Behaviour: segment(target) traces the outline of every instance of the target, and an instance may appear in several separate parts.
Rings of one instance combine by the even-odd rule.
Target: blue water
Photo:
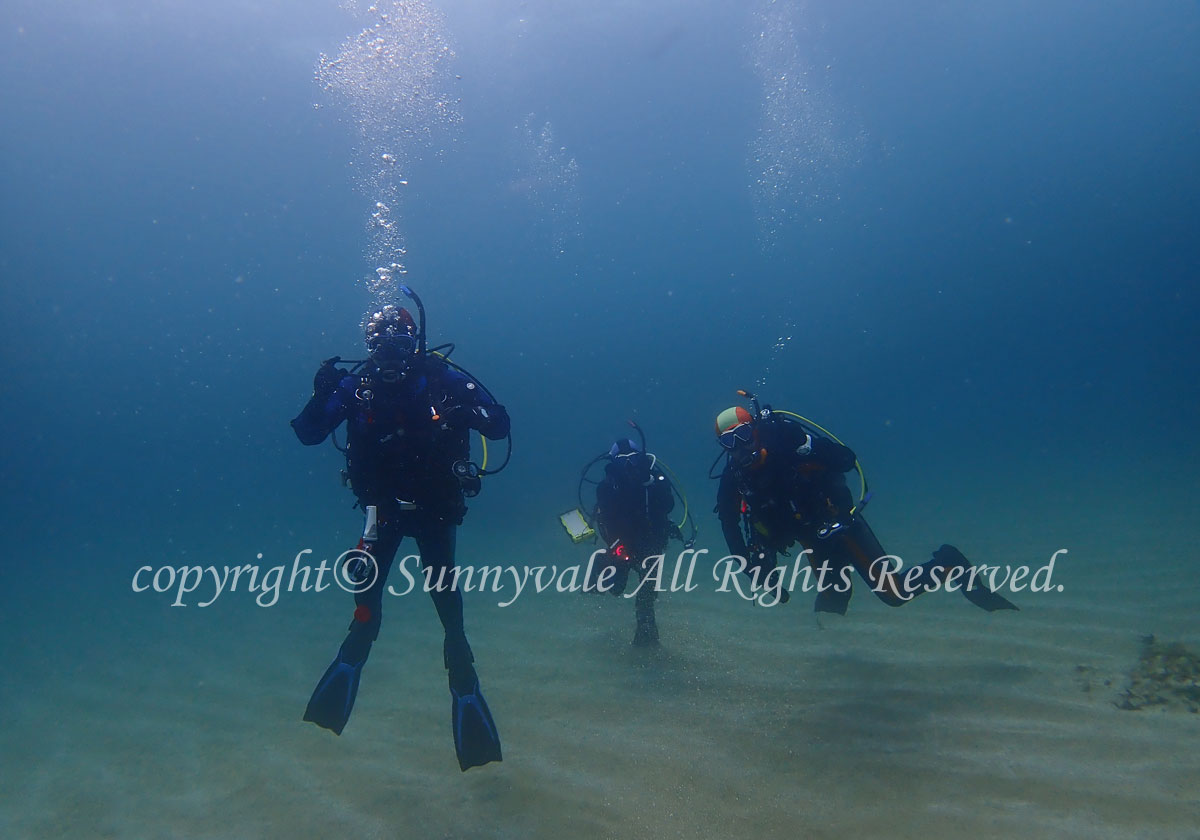
[[[744,387],[830,427],[860,454],[878,496],[879,519],[920,551],[965,531],[988,556],[1009,536],[1042,562],[1061,544],[1084,544],[1098,567],[1121,569],[1133,550],[1144,573],[1131,586],[1150,600],[1179,585],[1197,492],[1197,316],[1200,311],[1200,8],[1195,4],[797,2],[606,4],[503,0],[412,5],[452,48],[423,92],[446,98],[453,120],[401,112],[365,128],[352,97],[313,82],[319,55],[335,55],[365,24],[332,2],[13,2],[0,9],[0,330],[8,370],[0,379],[5,551],[0,627],[28,678],[3,680],[4,727],[30,727],[29,690],[89,731],[88,701],[62,687],[110,684],[91,664],[115,649],[136,660],[152,635],[173,634],[175,658],[161,661],[185,687],[194,681],[187,650],[216,657],[205,639],[263,635],[288,652],[268,612],[222,606],[182,619],[163,599],[131,595],[129,577],[143,563],[286,561],[304,546],[334,552],[352,543],[360,523],[337,479],[338,453],[300,448],[286,423],[305,403],[320,359],[361,354],[360,319],[373,301],[371,149],[380,142],[404,155],[396,218],[408,281],[427,305],[431,342],[456,341],[455,357],[488,385],[513,416],[514,461],[476,501],[461,535],[467,551],[517,557],[570,550],[554,519],[574,503],[577,469],[636,418],[688,489],[707,544],[722,549],[711,502],[712,419]],[[345,603],[328,597],[292,671],[274,675],[281,737],[289,737],[309,689],[341,631]],[[135,816],[104,829],[115,836],[274,836],[259,823],[154,824]],[[508,620],[483,601],[467,608],[498,622],[490,669],[552,668],[555,654],[500,644]],[[382,808],[362,828],[369,835],[407,827],[490,836],[519,831],[393,814]],[[0,806],[13,836],[49,836],[60,825],[31,788],[39,817],[16,801]],[[213,724],[201,703],[177,718],[176,735],[199,738]],[[611,812],[580,836],[634,836],[638,825]],[[1183,599],[1163,622],[1194,642],[1194,600]],[[78,801],[102,809],[113,789],[83,781]],[[804,823],[819,837],[847,828],[834,813]],[[289,628],[309,616],[302,598],[283,606]],[[539,807],[534,783],[514,780],[527,807]],[[1139,617],[1118,644],[1157,630]],[[546,607],[569,636],[572,611]],[[37,744],[12,742],[10,755],[37,756]],[[46,758],[40,772],[52,779],[65,751]],[[916,609],[870,619],[902,626]],[[1096,584],[1113,598],[1126,586],[1116,577]],[[1196,798],[1184,796],[1176,813],[1185,825]],[[613,608],[595,626],[629,620]]]

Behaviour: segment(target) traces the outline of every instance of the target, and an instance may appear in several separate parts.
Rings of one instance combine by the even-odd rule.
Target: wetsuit
[[[648,469],[618,459],[605,466],[605,476],[596,487],[596,507],[594,518],[602,538],[609,549],[605,557],[608,565],[616,569],[610,592],[620,596],[626,587],[630,570],[634,571],[640,584],[653,569],[646,559],[664,553],[668,539],[676,530],[669,517],[674,507],[674,492],[662,471],[656,468]],[[653,607],[658,593],[651,580],[638,588],[635,598],[636,627],[634,645],[653,644],[659,640]],[[604,569],[603,564],[592,567],[594,576]],[[644,464],[646,456],[640,454],[639,458]]]
[[[754,424],[754,443],[740,462],[735,452],[728,457],[720,479],[716,509],[731,554],[747,558],[746,572],[761,581],[778,564],[778,556],[797,543],[810,550],[809,561],[815,572],[827,565],[815,602],[815,610],[845,614],[851,595],[847,566],[855,569],[884,603],[899,607],[927,590],[951,568],[970,565],[954,546],[943,546],[909,578],[889,573],[889,564],[879,559],[888,555],[860,513],[851,516],[853,500],[844,475],[855,467],[856,457],[849,448],[828,439],[808,434],[801,425],[776,415]],[[970,593],[963,589],[968,598],[984,609],[1016,608],[981,587]],[[787,589],[782,590],[781,600],[788,600]],[[749,535],[749,543],[743,531],[744,524]]]
[[[347,425],[348,473],[352,489],[362,507],[377,506],[378,540],[366,548],[378,563],[378,576],[369,589],[354,596],[358,607],[339,655],[342,661],[362,665],[379,633],[383,592],[396,553],[404,537],[415,538],[423,566],[432,570],[434,581],[443,568],[448,574],[454,568],[456,530],[466,511],[463,489],[451,466],[458,460],[469,458],[469,433],[472,428],[491,439],[502,439],[510,430],[507,412],[466,376],[434,357],[419,360],[399,381],[385,382],[379,370],[369,363],[359,374],[338,371],[322,394],[316,392],[291,425],[302,443],[312,446],[321,442],[344,421]],[[444,656],[452,687],[465,692],[474,681],[473,657],[465,635],[461,592],[448,587],[430,593],[445,632]]]

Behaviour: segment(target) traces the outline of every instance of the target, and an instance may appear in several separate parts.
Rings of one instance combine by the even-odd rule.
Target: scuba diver
[[[414,302],[421,316],[419,329],[408,310],[390,303],[371,315],[364,329],[368,358],[344,370],[340,356],[324,361],[315,375],[312,398],[290,425],[304,445],[317,445],[346,422],[346,469],[343,474],[365,515],[364,533],[355,552],[349,552],[342,574],[354,584],[356,605],[345,640],[312,695],[303,718],[340,735],[351,713],[365,662],[380,629],[383,591],[398,547],[406,536],[416,540],[422,566],[435,581],[455,568],[456,531],[467,510],[464,498],[478,494],[482,476],[496,471],[482,469],[470,461],[469,432],[476,429],[483,438],[508,438],[511,453],[509,414],[480,382],[447,358],[454,345],[427,349],[424,306],[406,285],[400,290]],[[444,657],[452,700],[452,729],[461,770],[502,760],[500,740],[473,664],[474,658],[465,634],[462,595],[457,587],[431,587],[430,594],[445,632]]]
[[[695,525],[688,541],[682,536],[681,527],[687,520],[686,499],[664,472],[665,464],[646,449],[644,432],[631,420],[630,425],[638,432],[640,443],[630,439],[616,440],[607,452],[593,458],[583,469],[579,485],[580,509],[585,509],[582,494],[583,483],[594,483],[596,500],[590,519],[607,547],[607,552],[592,568],[585,585],[594,586],[601,572],[610,567],[614,569],[610,591],[615,596],[624,595],[631,570],[637,577],[635,604],[636,628],[632,644],[637,647],[656,647],[660,643],[654,608],[658,592],[654,582],[661,579],[661,571],[648,581],[663,556],[669,537],[679,538],[688,547],[695,543]],[[677,494],[684,504],[684,515],[679,524],[671,520]],[[604,476],[596,482],[588,478],[588,472],[596,464],[605,460]]]
[[[759,583],[777,566],[779,556],[798,543],[808,551],[811,568],[819,574],[815,611],[845,614],[852,593],[850,567],[857,571],[885,604],[898,607],[939,586],[953,569],[970,570],[971,564],[954,545],[942,545],[929,561],[900,573],[893,572],[884,558],[889,557],[860,512],[870,497],[862,470],[853,451],[815,423],[792,413],[760,406],[754,394],[738,391],[751,402],[752,412],[739,405],[723,410],[716,419],[716,432],[725,460],[718,489],[716,509],[730,553],[746,559],[745,573]],[[967,599],[986,611],[1018,608],[976,580],[961,586]],[[857,468],[862,482],[862,494],[856,503],[844,475]],[[780,581],[778,595],[781,602],[789,600],[789,591]]]

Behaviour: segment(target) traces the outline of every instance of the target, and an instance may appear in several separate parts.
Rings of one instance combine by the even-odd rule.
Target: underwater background
[[[9,0],[0,14],[0,256],[4,554],[0,606],[5,675],[0,684],[0,837],[795,837],[1195,837],[1200,823],[1195,545],[1200,247],[1200,6],[1194,3],[554,2],[543,0],[203,3]],[[437,618],[423,594],[391,600],[349,726],[340,738],[300,721],[308,695],[342,637],[351,606],[345,592],[284,593],[273,607],[232,592],[203,607],[130,586],[139,566],[287,564],[304,548],[332,560],[362,531],[333,446],[300,447],[287,423],[307,401],[321,359],[362,357],[362,316],[405,281],[424,299],[431,343],[456,342],[454,358],[486,384],[513,416],[513,461],[473,502],[458,538],[461,564],[579,565],[594,547],[569,541],[556,517],[575,506],[579,469],[638,420],[652,450],[678,474],[706,549],[697,591],[660,596],[661,651],[631,651],[632,604],[580,593],[466,596],[467,629],[505,747],[505,762],[460,773],[454,762]],[[1021,612],[985,614],[948,592],[889,610],[861,584],[846,617],[813,615],[809,593],[768,609],[717,591],[708,573],[725,548],[712,507],[713,419],[742,389],[820,422],[857,451],[875,494],[866,515],[886,548],[913,563],[950,541],[978,563],[1045,565],[1057,550],[1056,592],[1012,594]],[[1163,692],[1142,708],[1131,687],[1150,680]]]

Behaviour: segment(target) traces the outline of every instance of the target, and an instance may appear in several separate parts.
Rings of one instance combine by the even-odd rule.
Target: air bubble
[[[361,20],[362,32],[346,40],[335,57],[321,55],[316,72],[317,83],[345,104],[359,128],[360,142],[351,164],[359,174],[358,185],[374,206],[368,220],[369,240],[366,257],[372,265],[386,264],[405,256],[400,189],[409,182],[400,176],[411,157],[439,131],[449,129],[462,121],[448,89],[453,82],[449,66],[454,57],[441,13],[420,0],[392,0],[361,6],[357,0],[343,0],[343,7]],[[382,305],[398,296],[394,278],[405,273],[402,265],[375,275],[367,285]]]
[[[511,184],[512,191],[526,196],[538,212],[542,226],[550,237],[552,252],[558,257],[564,253],[568,242],[580,236],[579,166],[575,158],[570,156],[566,147],[557,141],[551,123],[547,121],[538,126],[536,115],[530,114],[518,129],[522,138],[524,161],[518,169],[517,177]]]
[[[826,74],[817,74],[810,58],[812,47],[801,39],[808,34],[803,9],[771,2],[760,5],[757,15],[762,27],[750,50],[763,90],[759,130],[750,150],[751,165],[758,171],[752,174],[754,187],[752,195],[763,247],[770,248],[782,230],[813,218],[821,205],[838,196],[837,185],[841,170],[856,163],[864,140],[862,133],[847,132],[841,125]]]

